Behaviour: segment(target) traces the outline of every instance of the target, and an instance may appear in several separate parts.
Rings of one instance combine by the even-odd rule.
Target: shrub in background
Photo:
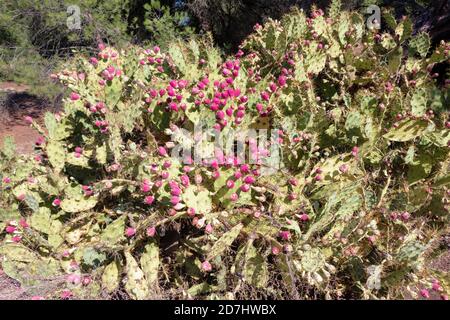
[[[225,47],[229,46],[234,50],[252,31],[253,24],[262,23],[269,18],[279,19],[293,8],[302,9],[308,13],[312,5],[325,9],[330,5],[331,0],[305,0],[301,1],[293,0],[254,0],[250,1],[242,0],[187,0],[191,15],[197,19],[203,30],[210,31],[219,45]],[[392,9],[398,19],[407,14],[411,17],[415,25],[414,30],[429,31],[432,39],[437,43],[442,40],[448,40],[448,28],[450,16],[450,4],[444,0],[433,1],[427,0],[420,1],[408,0],[397,1],[385,0],[349,0],[340,2],[345,10],[357,10],[368,18],[367,9],[368,5],[376,5],[384,9]]]
[[[185,40],[194,37],[195,31],[191,25],[192,23],[187,11],[183,11],[184,7],[181,3],[173,8],[161,4],[160,1],[152,0],[151,2],[144,5],[145,15],[143,23],[146,30],[149,34],[149,41],[161,47],[161,49],[165,49],[173,42],[181,39]]]
[[[181,9],[173,10],[157,1],[145,2],[116,0],[112,1],[85,0],[73,1],[58,1],[52,0],[43,2],[34,0],[18,1],[5,0],[0,5],[0,79],[14,81],[30,85],[30,92],[37,95],[53,97],[60,92],[60,88],[51,83],[41,80],[46,78],[63,63],[77,52],[82,52],[94,54],[96,50],[96,44],[100,42],[108,43],[119,48],[125,47],[131,42],[151,42],[162,46],[178,37],[187,37],[193,33],[186,15]],[[74,23],[75,11],[68,12],[69,6],[78,6],[80,17],[80,29],[70,29],[66,23]],[[145,11],[145,17],[142,21],[137,18]],[[145,28],[144,33],[138,31]]]

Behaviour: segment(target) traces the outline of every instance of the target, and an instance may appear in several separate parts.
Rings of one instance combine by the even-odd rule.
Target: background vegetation
[[[54,84],[49,85],[48,76],[76,52],[92,53],[96,51],[98,43],[105,43],[117,46],[118,48],[125,47],[130,43],[141,43],[150,42],[164,46],[178,37],[185,37],[194,33],[185,12],[181,12],[182,6],[172,4],[168,6],[155,1],[116,0],[112,1],[94,0],[83,1],[33,0],[18,1],[14,0],[1,1],[0,8],[0,79],[29,85],[31,93],[50,97],[59,92],[59,88]],[[77,5],[80,9],[80,16],[81,28],[72,30],[67,27],[67,20],[73,13],[67,11],[70,5]]]
[[[264,22],[267,18],[279,18],[294,6],[308,11],[313,4],[320,8],[326,8],[330,2],[326,0],[316,1],[282,0],[278,1],[264,0],[249,1],[243,0],[166,0],[162,1],[150,0],[79,0],[73,1],[45,0],[4,0],[0,5],[0,80],[29,84],[31,92],[44,97],[53,97],[60,92],[59,86],[44,80],[75,52],[94,52],[100,41],[120,47],[125,46],[129,43],[151,43],[160,45],[163,49],[177,37],[185,38],[197,33],[211,32],[216,43],[228,52],[235,50],[246,36],[251,33],[255,24]],[[381,6],[394,8],[397,18],[406,13],[413,18],[416,30],[430,31],[434,44],[449,38],[449,1],[413,1],[354,0],[345,2],[344,9],[358,9],[362,11],[369,4],[376,4]],[[68,30],[66,23],[68,17],[67,8],[71,5],[79,5],[81,17],[81,30]]]

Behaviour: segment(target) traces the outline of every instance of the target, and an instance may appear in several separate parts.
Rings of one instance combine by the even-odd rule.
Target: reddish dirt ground
[[[13,136],[17,146],[17,151],[20,153],[31,153],[33,150],[33,146],[39,134],[28,125],[24,120],[24,116],[31,116],[35,119],[40,119],[48,105],[42,100],[26,93],[27,87],[9,82],[0,83],[0,94],[6,94],[0,103],[0,143],[2,143],[5,136]]]

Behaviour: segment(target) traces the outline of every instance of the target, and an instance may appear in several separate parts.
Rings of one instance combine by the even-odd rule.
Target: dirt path
[[[2,145],[4,137],[9,136],[14,137],[17,147],[18,153],[31,153],[33,150],[33,146],[39,134],[28,125],[24,120],[24,116],[30,116],[36,119],[40,120],[48,105],[45,101],[27,93],[27,87],[23,85],[19,85],[11,82],[0,83],[0,95],[2,95],[0,103],[0,142]]]

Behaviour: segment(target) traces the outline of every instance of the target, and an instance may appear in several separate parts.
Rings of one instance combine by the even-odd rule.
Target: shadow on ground
[[[46,100],[30,94],[26,92],[27,87],[11,83],[4,83],[0,85],[0,143],[3,142],[4,137],[9,136],[13,137],[18,148],[18,153],[31,153],[33,150],[33,146],[39,134],[24,121],[25,116],[30,116],[41,124],[43,116],[46,111],[57,112],[59,103],[51,103]]]

